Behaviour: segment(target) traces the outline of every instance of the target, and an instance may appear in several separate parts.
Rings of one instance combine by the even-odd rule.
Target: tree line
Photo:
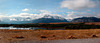
[[[42,27],[51,29],[52,27],[53,29],[57,28],[70,29],[100,29],[100,25],[96,25],[92,24],[90,25],[83,23],[79,23],[75,24],[71,23],[65,24],[41,24],[35,23],[37,24],[0,24],[0,27],[11,27],[9,26],[18,27],[24,27],[22,28],[27,27]]]

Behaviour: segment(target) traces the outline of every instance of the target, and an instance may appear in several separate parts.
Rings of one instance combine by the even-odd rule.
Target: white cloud
[[[67,13],[66,18],[67,19],[71,19],[81,17],[78,15],[76,15],[80,12],[76,12],[72,11],[73,12],[65,12]]]
[[[61,3],[61,8],[66,8],[74,10],[86,9],[87,8],[92,8],[96,7],[96,3],[94,1],[90,0],[63,0]]]
[[[66,16],[66,19],[72,19],[82,17],[96,17],[100,18],[100,13],[94,12],[89,13],[91,12],[79,12],[73,11],[71,12],[65,12],[68,14],[64,16]]]
[[[50,11],[44,10],[40,10],[41,13],[38,15],[40,16],[44,17],[42,16],[47,15],[58,16],[62,17],[62,15],[56,14],[52,14],[52,12]]]
[[[2,19],[2,21],[8,20],[9,21],[27,21],[37,19],[42,17],[46,15],[59,16],[61,17],[61,15],[55,14],[51,14],[51,12],[44,10],[40,10],[41,13],[40,14],[36,14],[26,13],[15,14],[9,15],[11,16],[0,15],[0,19]]]
[[[21,11],[28,11],[30,10],[26,8]]]
[[[100,17],[100,13],[99,15],[98,13],[96,17]]]
[[[45,10],[41,10],[39,11],[43,14],[50,14],[52,12]]]
[[[100,1],[98,0],[63,0],[60,4],[62,5],[59,7],[64,8],[68,8],[66,9],[70,11],[66,12],[67,13],[66,18],[67,19],[71,19],[81,17],[99,17],[100,19],[100,11],[99,13],[100,5]],[[72,12],[71,13],[71,11],[72,11]],[[94,12],[95,12],[95,13],[94,14]]]

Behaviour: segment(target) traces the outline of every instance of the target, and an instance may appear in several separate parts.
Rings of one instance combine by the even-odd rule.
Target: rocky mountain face
[[[72,20],[71,22],[100,22],[100,18],[92,17],[80,17],[82,18],[77,18]]]
[[[2,19],[2,22],[0,19],[0,24],[19,24],[32,23],[52,23],[65,22],[100,22],[100,18],[92,17],[86,17],[76,18],[72,20],[69,20],[69,21],[62,17],[58,16],[47,15],[43,15],[45,16],[35,19],[32,19],[28,17],[29,18],[15,18],[8,20],[10,19]]]
[[[67,20],[61,17],[57,16],[45,15],[44,17],[37,19],[33,20],[32,23],[49,23],[62,22],[69,22]]]

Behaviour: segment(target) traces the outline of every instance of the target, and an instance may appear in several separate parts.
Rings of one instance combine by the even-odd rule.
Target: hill
[[[72,20],[71,22],[100,22],[100,18],[92,17],[80,17],[82,18],[77,18]]]

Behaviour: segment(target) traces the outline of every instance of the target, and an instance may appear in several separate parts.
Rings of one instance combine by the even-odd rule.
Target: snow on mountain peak
[[[55,19],[64,20],[66,19],[62,17],[59,15],[53,15],[45,14],[47,15],[43,15],[39,16],[41,15],[35,16],[36,15],[22,17],[23,16],[19,17],[1,17],[0,20],[3,21],[7,22],[18,21],[30,21],[41,18],[48,18]]]
[[[59,16],[56,16],[52,15],[54,16],[50,15],[44,15],[43,18],[51,18],[55,19],[66,20],[64,18]]]

